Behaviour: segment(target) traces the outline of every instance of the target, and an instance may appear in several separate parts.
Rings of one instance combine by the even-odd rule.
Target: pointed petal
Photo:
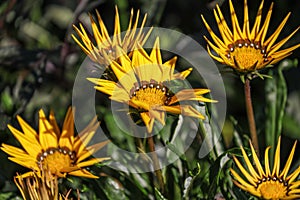
[[[50,113],[49,117],[49,121],[52,126],[54,131],[58,138],[59,136],[60,138],[60,130],[56,120],[55,117],[53,110],[51,110]]]
[[[212,54],[211,50],[210,50],[209,46],[207,46],[207,50],[210,56],[217,61],[223,64],[225,63],[223,59]]]
[[[245,151],[243,147],[242,146],[240,147],[245,161],[248,168],[253,177],[257,179],[261,179],[259,178],[262,177],[262,171],[259,170],[259,174],[258,175],[254,168],[249,159],[248,156]],[[253,155],[255,154],[256,156],[255,151]]]
[[[226,43],[225,45],[224,43],[221,39],[216,36],[216,35],[212,30],[208,24],[202,14],[201,16],[203,21],[207,29],[213,40],[219,48],[227,49]]]
[[[279,176],[280,164],[280,149],[281,137],[279,137],[278,142],[275,153],[274,160],[274,165],[273,167],[272,176],[277,176],[277,177]]]
[[[85,148],[81,153],[77,155],[78,159],[77,157],[77,163],[79,163],[83,160],[84,160],[89,157],[94,153],[101,149],[102,148],[111,141],[107,140],[102,142],[101,142]]]
[[[162,64],[162,59],[160,50],[159,37],[156,38],[156,39],[150,55],[150,59],[151,59],[153,63]]]
[[[233,158],[237,166],[242,173],[253,186],[256,186],[256,181],[257,183],[258,179],[247,172],[247,171],[242,165],[236,157],[234,156]]]
[[[231,17],[233,32],[233,40],[236,41],[243,38],[243,33],[242,35],[241,29],[239,25],[238,19],[237,18],[236,13],[235,11],[231,0],[229,0],[229,4],[230,8]]]
[[[94,175],[88,171],[84,169],[80,169],[82,170],[79,170],[67,173],[70,175],[82,177],[89,178],[99,178],[99,177]]]
[[[75,141],[74,146],[77,148],[73,150],[76,150],[78,155],[80,155],[82,151],[86,148],[88,144],[94,135],[95,133],[95,131],[89,131],[84,134],[82,138],[76,138]]]
[[[112,158],[106,157],[104,158],[93,158],[87,161],[81,162],[76,165],[81,168],[90,166],[95,164],[98,163],[102,162],[106,160],[110,160]]]
[[[41,146],[44,149],[42,150],[46,150],[49,148],[56,148],[58,145],[57,137],[52,126],[46,118],[46,117],[42,109],[39,112],[39,139]]]
[[[157,110],[154,108],[149,110],[150,117],[156,119],[164,126],[165,124],[165,112],[162,110]]]
[[[222,23],[217,13],[216,9],[214,9],[214,15],[218,25],[219,31],[222,37],[224,43],[228,45],[228,44],[233,43],[232,37],[231,36],[230,38],[228,33],[226,33],[226,29],[224,28]]]
[[[227,24],[225,19],[223,15],[219,6],[220,5],[216,5],[216,6],[218,13],[219,17],[223,27],[223,31],[227,38],[230,38],[232,42],[234,42],[233,39],[233,35]]]
[[[162,73],[160,79],[157,80],[166,81],[170,80],[169,81],[174,79],[176,75],[174,75],[174,72],[177,59],[177,56],[174,56],[174,57],[164,63],[161,67]]]
[[[268,54],[272,56],[273,53],[275,52],[285,44],[295,33],[299,30],[300,26],[288,36],[279,42],[271,48],[269,53]]]
[[[272,54],[274,55],[270,56],[274,58],[274,60],[278,60],[279,58],[283,58],[282,59],[286,57],[287,55],[291,55],[292,51],[293,51],[298,48],[300,47],[300,44],[296,45],[295,45],[289,48],[285,49],[282,50],[274,53]],[[277,63],[274,61],[272,61],[272,63]]]
[[[260,29],[260,25],[262,16],[262,12],[264,1],[265,0],[262,0],[257,13],[255,22],[251,31],[251,32],[250,36],[251,34],[250,40],[254,40],[255,38],[255,37],[259,31]]]
[[[38,166],[37,166],[36,162],[35,162],[31,160],[27,160],[26,157],[22,160],[20,158],[12,157],[8,157],[9,160],[29,169],[39,170]]]
[[[8,127],[13,134],[15,138],[19,141],[27,153],[33,157],[35,157],[41,152],[42,148],[39,143],[36,139],[34,140],[27,137],[22,133],[13,127],[9,125],[8,126]]]
[[[154,119],[150,117],[148,112],[144,112],[140,113],[140,115],[142,119],[146,126],[148,133],[151,133],[153,129],[154,121]]]
[[[271,173],[269,161],[269,151],[271,147],[270,146],[266,148],[265,153],[265,171],[266,177],[272,176],[271,175]]]
[[[182,72],[174,74],[173,80],[174,79],[179,79],[183,80],[186,79],[187,76],[192,72],[193,68],[190,68]]]
[[[269,38],[265,43],[264,45],[268,47],[267,48],[266,51],[269,52],[269,51],[277,39],[288,19],[291,13],[288,13],[288,14],[285,18],[280,24],[276,30]]]
[[[235,178],[240,184],[239,183],[239,187],[247,191],[249,189],[247,188],[251,188],[254,186],[250,184],[244,180],[242,180],[244,179],[240,177],[237,172],[236,172],[231,168],[230,167],[230,171]]]
[[[113,44],[114,45],[121,45],[122,41],[121,43],[121,33],[120,22],[118,10],[117,6],[115,6],[115,16],[114,29],[114,33],[113,40],[114,42],[116,40],[115,44],[113,41]]]
[[[255,164],[260,177],[265,176],[265,173],[262,167],[258,157],[253,146],[251,142],[250,141],[250,145],[253,158]]]
[[[286,179],[290,185],[299,175],[300,171],[300,165],[293,173],[289,175]]]
[[[282,176],[284,181],[285,180],[291,165],[295,151],[297,142],[296,140],[295,142],[289,156],[287,161],[280,175],[281,178]]]
[[[17,119],[25,135],[30,138],[34,139],[38,139],[38,136],[35,130],[27,123],[19,116],[17,114]]]
[[[245,38],[243,39],[249,39],[250,37],[250,25],[249,20],[248,7],[247,0],[244,0],[244,16],[243,31],[243,35]]]
[[[97,9],[96,11],[97,17],[98,18],[98,22],[100,26],[100,30],[101,30],[103,40],[102,42],[110,44],[112,44],[109,34],[99,13]]]
[[[268,12],[264,23],[259,33],[256,35],[255,40],[256,41],[260,41],[261,45],[265,44],[264,43],[265,37],[268,30],[269,24],[271,17],[273,6],[273,2],[272,2]]]
[[[59,146],[62,147],[67,147],[71,150],[73,150],[74,138],[74,121],[72,109],[73,108],[69,107],[68,111],[67,111],[63,125],[62,131],[61,135],[59,139]]]

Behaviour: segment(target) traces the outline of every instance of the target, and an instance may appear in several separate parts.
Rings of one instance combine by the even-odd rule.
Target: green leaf
[[[283,74],[283,70],[286,70],[292,67],[297,67],[297,62],[295,59],[294,61],[286,59],[280,63],[278,67],[276,72],[270,70],[268,75],[272,76],[272,79],[266,79],[265,89],[266,95],[266,127],[265,131],[266,139],[266,146],[276,146],[279,137],[282,131],[282,126],[283,118],[286,106],[287,96],[287,88],[286,81]],[[272,166],[273,160],[275,148],[270,148],[270,162]]]
[[[167,200],[160,192],[156,187],[155,189],[155,196],[157,200]]]
[[[0,193],[0,200],[4,200],[11,199],[13,196],[13,192],[7,192],[5,193]]]
[[[101,187],[107,198],[107,199],[111,200],[122,199],[126,200],[129,199],[125,194],[125,191],[123,187],[116,179],[109,177],[102,177],[101,183],[99,183],[100,188]]]
[[[201,167],[199,163],[197,163],[197,168],[191,172],[190,173],[191,176],[187,177],[184,182],[184,186],[183,197],[185,199],[189,199],[189,192],[191,189],[193,185],[194,180],[195,180],[200,173],[201,171]]]
[[[2,109],[6,111],[7,113],[11,113],[13,109],[14,105],[13,99],[11,95],[9,93],[8,88],[7,88],[2,92],[1,97],[1,105]]]
[[[284,115],[283,120],[283,125],[284,135],[285,135],[292,138],[296,139],[300,139],[299,130],[300,124],[295,119],[288,115]]]

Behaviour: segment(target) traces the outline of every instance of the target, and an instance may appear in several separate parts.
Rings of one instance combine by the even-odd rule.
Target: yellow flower
[[[21,193],[24,200],[66,200],[70,199],[68,197],[71,191],[71,189],[68,191],[66,195],[63,195],[59,193],[58,183],[58,179],[57,176],[51,174],[50,171],[45,172],[41,170],[41,176],[37,174],[34,172],[29,176],[25,177],[21,175],[18,175],[14,177],[14,181],[16,185]],[[79,193],[78,189],[76,193]],[[79,196],[78,194],[78,198],[79,200]]]
[[[44,172],[42,172],[42,176],[40,177],[34,172],[33,171],[32,175],[25,177],[18,175],[14,177],[14,181],[16,185],[20,191],[24,200],[44,200],[59,199],[63,199],[59,197],[58,184],[57,177],[50,174],[44,174]]]
[[[250,141],[250,145],[251,149],[253,158],[256,168],[255,170],[248,157],[243,147],[241,147],[242,152],[245,162],[247,166],[248,171],[235,156],[233,157],[236,164],[239,169],[242,173],[246,179],[243,179],[237,172],[232,169],[230,169],[233,176],[236,180],[233,180],[236,185],[242,189],[258,197],[266,199],[300,199],[300,192],[299,188],[300,184],[300,181],[294,181],[298,176],[300,172],[300,166],[292,173],[288,175],[289,170],[291,165],[295,150],[297,140],[294,144],[287,161],[282,171],[280,171],[280,137],[279,139],[275,153],[273,170],[272,172],[269,163],[269,151],[270,147],[267,147],[265,151],[265,163],[264,170],[259,160]]]
[[[101,65],[109,65],[111,60],[115,60],[119,57],[116,53],[116,47],[121,47],[125,52],[129,52],[133,50],[137,42],[143,45],[145,43],[151,32],[152,28],[148,31],[147,35],[143,29],[146,21],[147,15],[146,13],[144,17],[141,25],[138,30],[138,22],[140,13],[138,9],[134,23],[133,22],[133,17],[134,13],[132,8],[127,30],[124,36],[121,33],[120,23],[118,11],[117,6],[116,9],[114,29],[114,33],[111,38],[109,34],[102,19],[101,18],[99,12],[96,10],[99,25],[100,29],[91,15],[90,14],[90,19],[92,27],[93,33],[93,37],[96,44],[90,38],[82,24],[79,23],[80,29],[73,25],[74,28],[82,41],[81,43],[72,33],[72,36],[75,41],[81,48],[93,61],[98,63]]]
[[[189,100],[207,102],[213,102],[215,101],[202,97],[201,95],[208,93],[210,89],[185,89],[181,90],[176,93],[170,89],[171,81],[180,79],[183,80],[189,75],[192,70],[192,68],[186,70],[180,73],[174,74],[175,65],[177,57],[172,58],[164,63],[163,64],[159,44],[159,40],[157,39],[151,52],[150,57],[142,47],[138,47],[133,53],[132,58],[130,58],[123,52],[121,57],[119,57],[120,63],[113,61],[111,64],[111,68],[118,80],[118,83],[108,80],[92,78],[88,78],[88,80],[96,84],[95,89],[109,95],[112,100],[130,105],[132,108],[137,109],[141,118],[146,126],[149,133],[152,131],[154,120],[157,119],[160,123],[164,125],[165,115],[166,112],[177,114],[181,114],[202,119],[205,117],[191,105],[180,105],[181,101],[185,101]],[[116,49],[121,53],[123,49]]]
[[[232,32],[229,28],[218,5],[214,10],[214,14],[222,39],[217,36],[212,30],[202,15],[202,19],[212,38],[215,44],[210,41],[204,36],[208,44],[208,52],[212,58],[223,64],[225,64],[231,67],[240,74],[247,74],[265,68],[267,65],[274,64],[288,56],[297,48],[300,47],[300,43],[284,50],[277,51],[298,31],[299,27],[288,36],[279,42],[274,44],[290,15],[290,12],[280,24],[273,34],[266,38],[273,7],[273,2],[269,9],[264,23],[261,22],[262,16],[262,12],[264,1],[261,2],[252,30],[250,31],[247,0],[244,0],[244,20],[242,30],[240,26],[231,0],[229,0],[232,28]],[[214,55],[209,47],[210,46],[219,56]]]
[[[99,178],[83,168],[108,159],[109,158],[92,158],[86,161],[83,161],[92,155],[96,151],[102,148],[108,141],[101,142],[88,147],[86,146],[94,135],[99,124],[95,117],[84,130],[75,137],[74,134],[74,123],[72,109],[69,108],[61,131],[59,128],[53,112],[51,111],[48,121],[42,109],[39,112],[39,134],[19,116],[17,116],[18,121],[23,131],[23,133],[8,124],[8,127],[15,137],[20,143],[23,146],[24,150],[7,144],[2,144],[1,149],[9,155],[9,159],[14,162],[38,172],[45,171],[49,171],[54,175],[61,177],[65,177],[67,174],[77,176],[92,178]],[[24,174],[25,176],[29,174]]]

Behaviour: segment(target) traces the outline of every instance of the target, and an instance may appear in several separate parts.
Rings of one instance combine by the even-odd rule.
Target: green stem
[[[154,171],[159,183],[159,188],[162,194],[164,194],[165,193],[164,182],[162,173],[159,162],[157,155],[155,151],[155,146],[153,137],[152,135],[147,138],[149,149],[151,152],[151,156],[152,158]]]
[[[257,135],[256,128],[255,120],[254,115],[252,103],[251,94],[250,80],[247,78],[246,78],[244,86],[245,98],[247,115],[248,119],[250,133],[253,146],[259,158],[259,147]]]

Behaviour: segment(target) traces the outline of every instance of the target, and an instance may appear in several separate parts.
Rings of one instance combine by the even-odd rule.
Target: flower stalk
[[[154,171],[157,178],[159,184],[159,188],[162,194],[164,194],[166,190],[165,190],[164,186],[165,186],[163,177],[159,162],[159,160],[155,150],[155,145],[153,137],[153,135],[151,135],[151,136],[147,138],[148,146],[149,144],[149,149],[151,153],[152,162]]]
[[[251,91],[250,81],[247,77],[244,84],[244,87],[245,99],[247,115],[249,127],[251,138],[252,143],[256,152],[259,158],[259,147],[257,135],[256,129],[256,125],[255,121],[253,108],[252,104]]]

